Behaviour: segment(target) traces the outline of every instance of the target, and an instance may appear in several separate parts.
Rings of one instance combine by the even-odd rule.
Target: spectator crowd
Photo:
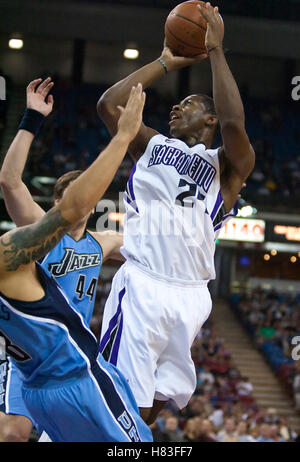
[[[231,300],[232,306],[241,321],[252,337],[258,349],[263,353],[283,384],[294,400],[295,408],[300,412],[300,351],[293,339],[300,338],[300,294],[287,295],[283,293],[279,293],[275,290],[265,290],[259,287],[247,294],[241,295],[234,295]]]

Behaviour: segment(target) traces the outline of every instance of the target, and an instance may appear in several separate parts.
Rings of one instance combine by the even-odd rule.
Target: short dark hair
[[[56,200],[61,199],[65,190],[69,185],[74,180],[79,177],[82,172],[82,170],[74,170],[64,174],[59,178],[58,179],[55,184],[54,189],[53,196],[54,194],[54,200]]]
[[[198,95],[201,99],[205,107],[205,112],[216,116],[216,112],[213,98],[210,97],[204,94],[198,94]]]

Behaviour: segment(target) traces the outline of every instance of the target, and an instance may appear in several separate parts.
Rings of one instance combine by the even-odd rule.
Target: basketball
[[[205,7],[205,2],[201,1],[187,1],[177,5],[169,14],[165,23],[165,31],[166,45],[177,55],[191,57],[207,52],[205,45],[205,37],[207,24],[197,7],[199,5]]]

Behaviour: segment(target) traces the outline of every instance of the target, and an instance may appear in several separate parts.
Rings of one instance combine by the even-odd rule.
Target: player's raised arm
[[[0,174],[0,184],[8,213],[17,226],[24,226],[33,223],[42,217],[45,213],[41,207],[34,201],[28,189],[22,180],[23,173],[31,145],[45,118],[51,113],[53,106],[53,99],[52,95],[48,95],[54,84],[50,77],[43,81],[40,79],[33,80],[27,87],[26,94],[27,101],[26,110],[18,131],[5,157]]]
[[[141,81],[144,90],[154,82],[169,72],[173,71],[200,61],[206,58],[206,54],[200,55],[194,58],[175,56],[169,48],[164,46],[161,56],[154,61],[144,66],[109,88],[100,98],[97,104],[97,111],[99,116],[103,121],[112,136],[116,133],[119,114],[117,109],[117,105],[125,105],[129,95],[131,87]],[[149,139],[157,133],[154,129],[148,127],[142,123],[139,131],[135,139],[129,146],[129,152],[134,160],[138,160],[144,151]]]
[[[217,7],[212,7],[210,3],[206,3],[206,8],[198,7],[205,20],[207,21],[206,46],[209,53],[213,78],[213,94],[216,111],[220,124],[223,143],[223,150],[225,161],[225,166],[224,174],[230,173],[230,190],[229,197],[235,198],[243,183],[249,175],[254,167],[255,157],[253,149],[249,141],[245,128],[245,123],[244,108],[237,85],[225,58],[222,46],[224,31],[222,20],[219,14]],[[228,202],[228,210],[233,206],[232,200],[226,201],[224,197],[224,202]]]
[[[88,169],[69,185],[60,202],[43,216],[39,221],[31,225],[14,229],[0,237],[0,272],[2,277],[13,271],[17,270],[21,265],[25,265],[39,259],[51,250],[68,230],[70,228],[89,213],[106,191],[127,151],[129,143],[136,135],[140,127],[145,99],[145,95],[140,84],[136,87],[133,87],[125,108],[119,107],[121,114],[118,123],[118,129],[116,134],[109,144]]]

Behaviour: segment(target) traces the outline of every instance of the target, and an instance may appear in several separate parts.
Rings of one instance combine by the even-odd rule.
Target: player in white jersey
[[[208,24],[206,36],[207,53],[196,58],[175,57],[170,49],[165,46],[159,59],[141,68],[106,91],[98,102],[98,113],[113,136],[116,130],[118,118],[117,106],[125,103],[132,85],[140,81],[145,88],[166,73],[200,61],[209,56],[213,79],[213,100],[205,95],[190,95],[172,108],[170,115],[170,138],[143,124],[128,150],[136,163],[130,176],[124,198],[126,213],[124,229],[124,243],[121,251],[127,260],[114,277],[112,289],[104,310],[100,349],[106,359],[119,367],[128,379],[145,421],[151,424],[168,399],[173,399],[181,409],[185,407],[196,387],[195,370],[190,352],[192,342],[211,312],[211,298],[207,287],[208,281],[215,278],[214,257],[216,234],[227,218],[237,212],[236,203],[240,190],[253,168],[255,155],[245,130],[244,111],[238,88],[229,68],[222,49],[223,29],[218,10],[207,3],[205,11],[200,9]],[[218,122],[220,126],[223,145],[218,149],[210,149]]]

